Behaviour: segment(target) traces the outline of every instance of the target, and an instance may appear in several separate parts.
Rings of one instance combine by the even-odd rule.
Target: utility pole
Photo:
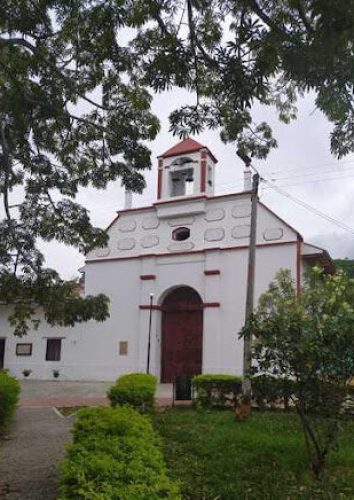
[[[255,274],[256,241],[257,219],[258,195],[258,189],[260,177],[258,173],[254,173],[252,181],[251,204],[251,221],[250,236],[248,262],[247,283],[247,289],[245,315],[245,325],[247,325],[254,308],[254,296]],[[251,374],[251,365],[252,361],[251,354],[251,338],[244,338],[243,367],[243,393],[246,397],[251,395],[251,382],[250,378]]]
[[[150,358],[151,340],[151,336],[152,316],[152,310],[154,294],[152,293],[150,293],[149,310],[149,320],[148,339],[147,358],[147,374],[151,373],[150,372]]]

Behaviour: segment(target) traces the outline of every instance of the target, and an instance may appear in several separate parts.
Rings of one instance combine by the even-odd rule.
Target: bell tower
[[[215,168],[217,160],[207,147],[190,138],[186,138],[178,143],[163,154],[158,157],[158,175],[157,198],[160,200],[198,196],[202,195],[213,196],[214,192],[214,188]]]

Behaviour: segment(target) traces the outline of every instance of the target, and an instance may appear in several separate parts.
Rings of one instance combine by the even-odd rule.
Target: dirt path
[[[72,423],[72,418],[64,418],[57,414],[53,408],[24,408],[18,407],[16,414],[8,439],[0,442],[0,499],[13,500],[53,500],[57,497],[58,489],[58,465],[65,452],[65,444],[71,441],[70,430]]]

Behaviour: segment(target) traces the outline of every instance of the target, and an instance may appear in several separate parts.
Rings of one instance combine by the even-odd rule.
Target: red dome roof
[[[189,153],[200,151],[202,149],[206,149],[216,164],[217,160],[215,157],[207,147],[201,144],[195,140],[190,138],[186,138],[181,141],[169,149],[159,157],[167,158],[168,157]]]

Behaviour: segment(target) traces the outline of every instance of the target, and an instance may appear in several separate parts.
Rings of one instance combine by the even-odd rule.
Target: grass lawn
[[[327,473],[321,482],[314,481],[309,471],[307,457],[301,429],[295,415],[266,412],[262,413],[254,412],[250,418],[242,423],[236,423],[232,412],[213,410],[209,411],[177,408],[154,416],[154,424],[164,441],[164,451],[171,478],[179,480],[182,485],[183,498],[187,500],[282,499],[354,499],[354,423],[348,426],[342,436],[339,451],[333,452],[328,463]]]

